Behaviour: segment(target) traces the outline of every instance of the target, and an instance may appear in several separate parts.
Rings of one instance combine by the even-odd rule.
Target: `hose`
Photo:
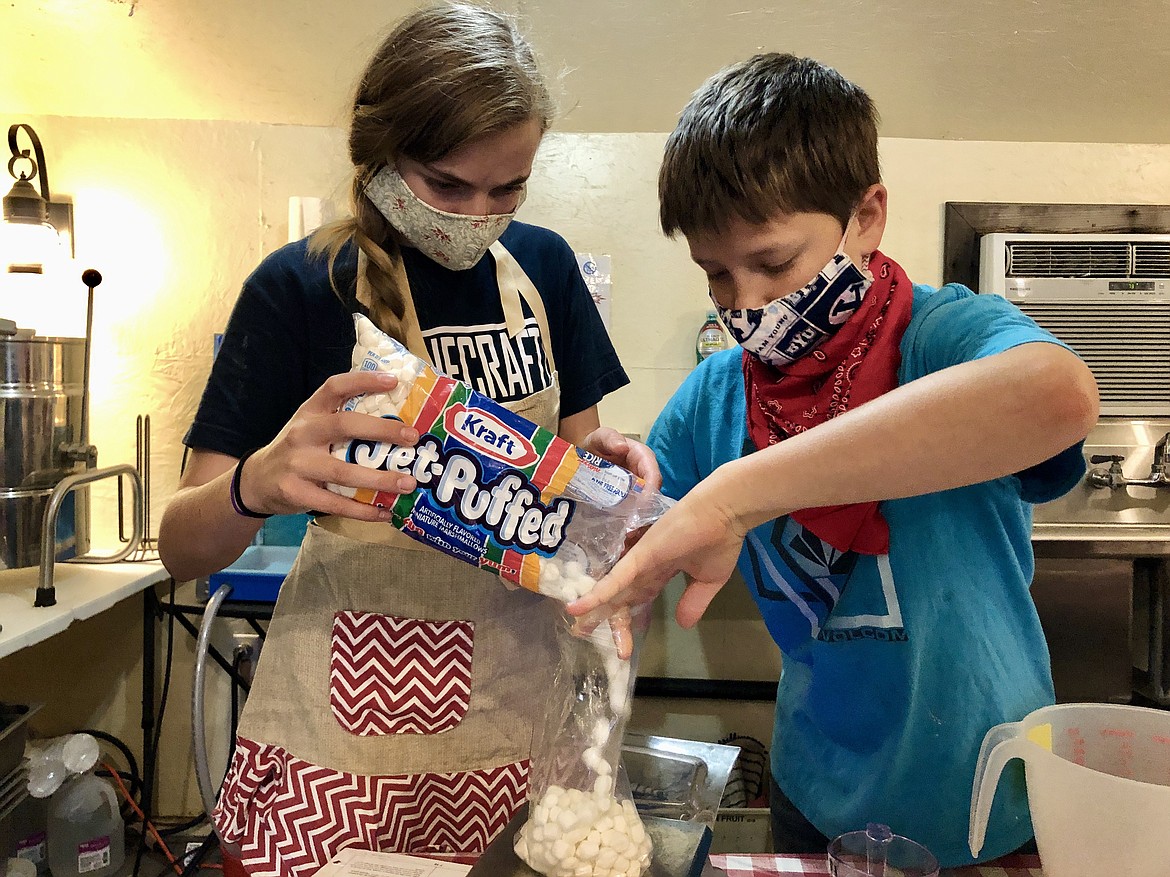
[[[204,689],[206,665],[211,630],[221,605],[231,592],[231,585],[224,584],[218,588],[208,601],[204,611],[196,647],[192,696],[192,727],[195,770],[198,788],[206,814],[211,814],[215,807],[217,792],[211,781],[205,734]]]

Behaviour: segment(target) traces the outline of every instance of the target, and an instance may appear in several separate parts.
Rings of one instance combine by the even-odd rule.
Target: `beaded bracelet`
[[[243,465],[247,460],[257,449],[252,449],[242,455],[235,467],[230,484],[229,494],[232,506],[235,512],[242,516],[258,519],[267,519],[273,515],[253,511],[246,506],[242,499],[240,488],[240,482]]]

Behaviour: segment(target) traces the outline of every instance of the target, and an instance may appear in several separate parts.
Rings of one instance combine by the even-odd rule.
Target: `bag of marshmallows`
[[[335,458],[367,467],[413,475],[419,488],[406,495],[329,484],[336,493],[392,510],[391,524],[413,539],[500,576],[506,582],[568,602],[588,592],[622,555],[628,535],[660,518],[673,503],[627,470],[575,446],[459,382],[441,374],[359,314],[355,315],[356,341],[352,357],[352,370],[390,372],[398,377],[398,385],[389,393],[359,395],[347,401],[342,409],[400,420],[420,433],[416,446],[406,446],[356,439],[330,449]]]
[[[608,621],[598,625],[586,638],[571,634],[568,620],[558,639],[560,653],[544,720],[536,727],[530,761],[527,819],[514,837],[514,850],[519,858],[544,877],[639,877],[649,868],[653,853],[652,842],[630,795],[630,787],[621,765],[621,744],[630,712],[640,642],[650,616],[648,604],[631,610],[630,623],[634,638],[634,653],[628,661],[619,657]]]

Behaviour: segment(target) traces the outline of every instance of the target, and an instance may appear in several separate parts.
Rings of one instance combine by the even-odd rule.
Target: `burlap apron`
[[[508,590],[500,579],[413,541],[388,525],[323,517],[310,526],[294,567],[281,587],[214,820],[220,838],[239,855],[250,875],[309,875],[345,846],[404,852],[442,851],[479,852],[505,826],[526,795],[532,725],[541,718],[554,667],[559,606],[526,590]],[[538,322],[553,385],[507,407],[555,432],[559,417],[559,389],[545,311],[539,294],[516,260],[498,242],[492,248],[509,335],[524,327],[523,298]],[[416,355],[427,357],[411,297],[407,294],[406,343]],[[407,289],[404,270],[398,280]]]

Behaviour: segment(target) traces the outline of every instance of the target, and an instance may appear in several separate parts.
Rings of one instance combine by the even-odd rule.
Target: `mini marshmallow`
[[[595,747],[588,747],[582,754],[582,762],[595,773],[600,773],[600,765],[604,760],[599,750]]]
[[[529,819],[517,835],[514,848],[521,859],[548,877],[639,877],[650,864],[651,842],[631,801],[618,801],[614,796],[614,766],[605,756],[612,735],[630,713],[630,663],[617,657],[608,623],[599,626],[593,638],[607,679],[607,695],[598,706],[608,708],[609,716],[599,716],[583,728],[589,744],[580,756],[594,778],[591,790],[550,786],[531,807]],[[375,416],[397,416],[426,365],[365,320],[355,320],[358,343],[353,352],[353,369],[386,372],[398,376],[398,384],[389,392],[357,397],[346,403],[345,409]],[[567,604],[590,592],[598,582],[590,573],[590,556],[583,547],[566,539],[552,558],[538,558],[536,590]],[[635,478],[629,473],[600,462],[586,463],[573,474],[564,495],[608,509],[621,503],[634,489]],[[329,486],[340,494],[354,496],[355,491]],[[346,448],[334,448],[334,455],[344,459]]]
[[[518,832],[514,845],[517,855],[531,867],[550,877],[638,877],[649,867],[652,845],[631,801],[619,802],[612,797],[612,791],[588,793],[577,789],[550,786],[532,809],[533,816]],[[571,841],[569,832],[561,832],[559,823],[536,823],[536,816],[550,812],[550,800],[564,804],[564,810],[579,815]]]
[[[597,747],[603,747],[608,740],[610,735],[610,724],[605,718],[599,718],[595,721],[591,736],[592,743]]]
[[[562,561],[555,557],[541,559],[538,586],[538,592],[568,603],[590,592],[596,584],[596,580],[587,573],[583,564],[576,560]],[[576,546],[566,541],[558,553],[572,553]]]

